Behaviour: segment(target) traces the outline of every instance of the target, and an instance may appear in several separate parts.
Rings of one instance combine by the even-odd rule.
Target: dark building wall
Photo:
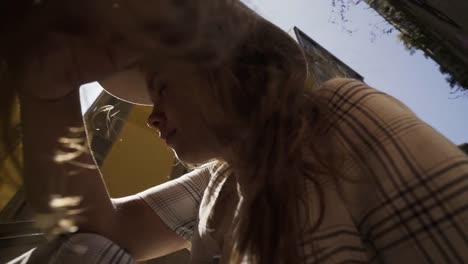
[[[364,78],[358,73],[339,59],[326,49],[298,28],[294,27],[289,33],[293,36],[306,53],[309,60],[311,73],[319,84],[336,77],[346,77],[356,79],[363,81]]]
[[[374,0],[370,2],[372,6],[377,7],[384,4],[382,3],[387,1],[396,6],[401,11],[412,16],[419,25],[442,42],[440,44],[448,47],[460,58],[468,65],[468,1],[464,0],[448,0],[443,1],[425,0],[407,0],[403,1],[399,0]]]
[[[401,32],[403,37],[411,46],[421,50],[428,56],[441,66],[441,71],[450,74],[448,81],[453,85],[458,85],[468,90],[468,48],[468,5],[468,1],[462,0],[365,0],[368,4]]]
[[[465,143],[458,146],[458,147],[468,155],[468,143]]]

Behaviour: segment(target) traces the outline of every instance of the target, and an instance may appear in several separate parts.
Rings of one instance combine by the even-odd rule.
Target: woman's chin
[[[177,159],[185,163],[190,164],[203,164],[210,161],[211,160],[213,160],[213,157],[209,157],[206,155],[202,155],[199,153],[197,153],[185,151],[171,147]]]

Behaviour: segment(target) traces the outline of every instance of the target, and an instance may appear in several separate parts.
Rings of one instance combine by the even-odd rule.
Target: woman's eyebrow
[[[144,74],[146,74],[147,70],[147,66],[143,63],[139,62],[141,63],[137,63],[136,67],[138,70],[139,71]]]
[[[148,89],[153,91],[156,90],[156,85],[157,73],[155,72],[149,72],[146,74],[147,86],[148,84]]]
[[[140,72],[146,75],[150,73],[153,74],[157,74],[157,72],[154,68],[156,67],[150,65],[149,63],[139,63],[137,67]]]
[[[154,90],[155,86],[155,84],[156,78],[161,74],[156,70],[152,70],[150,66],[149,68],[148,65],[140,64],[139,66],[139,70],[143,75],[147,84],[149,90]]]

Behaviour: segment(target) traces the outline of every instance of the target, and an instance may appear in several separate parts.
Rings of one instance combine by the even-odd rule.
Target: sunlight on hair
[[[69,131],[73,133],[84,133],[85,131],[85,127],[72,127],[68,129],[70,130]]]
[[[64,197],[56,196],[52,196],[50,201],[49,204],[51,207],[52,208],[65,208],[71,206],[78,206],[81,201],[81,198],[76,196],[70,197]]]
[[[81,136],[76,138],[66,137],[62,137],[58,139],[58,142],[61,143],[64,148],[69,151],[58,150],[54,157],[54,161],[60,164],[65,163],[71,164],[81,168],[92,169],[97,169],[96,164],[89,164],[81,162],[74,160],[83,154],[89,154],[90,150],[87,142],[87,138],[85,136]],[[84,133],[85,129],[84,127],[72,127],[68,130],[74,134],[79,134]]]
[[[50,198],[49,205],[51,209],[51,213],[46,213],[36,214],[35,218],[36,220],[36,224],[40,229],[44,231],[45,236],[50,239],[62,234],[73,233],[78,232],[78,227],[76,224],[76,216],[83,210],[77,209],[71,209],[78,207],[82,201],[82,197],[76,196],[65,197],[58,195],[52,195]]]

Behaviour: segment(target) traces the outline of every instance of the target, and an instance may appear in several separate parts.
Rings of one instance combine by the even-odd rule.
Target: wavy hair
[[[232,176],[237,180],[238,188],[234,191],[239,193],[239,202],[234,211],[232,223],[228,223],[230,238],[225,243],[229,253],[229,263],[240,263],[246,258],[255,263],[299,263],[303,254],[300,244],[306,232],[312,232],[320,225],[324,209],[323,196],[319,176],[331,172],[331,166],[328,161],[333,154],[331,146],[325,146],[329,141],[321,128],[325,126],[324,122],[326,113],[319,113],[320,105],[326,103],[313,96],[313,92],[317,86],[310,74],[306,57],[301,48],[288,34],[259,16],[251,26],[249,32],[227,60],[217,66],[208,67],[207,71],[211,82],[210,89],[203,88],[199,95],[205,106],[206,123],[211,127],[220,145],[228,146],[228,161],[217,161],[232,168]],[[214,220],[223,209],[224,219],[231,219],[226,215],[226,209],[224,204],[211,212],[211,221],[215,229],[221,226]],[[311,190],[312,185],[314,194],[318,208],[311,208],[310,204]]]
[[[230,160],[217,163],[228,163],[233,172],[231,179],[235,179],[239,187],[239,202],[229,226],[229,240],[224,242],[228,253],[227,259],[232,263],[239,263],[246,258],[255,263],[269,264],[282,263],[299,263],[303,252],[299,244],[304,238],[305,232],[311,232],[320,225],[323,213],[323,197],[319,176],[330,171],[332,166],[327,162],[330,156],[327,138],[321,131],[320,121],[326,113],[319,112],[321,101],[312,95],[316,85],[310,75],[305,55],[296,42],[282,30],[255,14],[250,14],[257,19],[245,25],[237,36],[242,39],[238,45],[229,35],[238,25],[231,23],[223,30],[223,12],[214,17],[221,22],[201,35],[207,38],[212,37],[211,46],[197,40],[190,48],[195,52],[182,54],[192,61],[211,60],[208,64],[199,63],[206,71],[211,82],[210,89],[205,89],[199,93],[207,124],[211,127],[220,143],[229,146]],[[13,90],[0,86],[2,94],[1,114],[0,126],[2,130],[2,152],[12,152],[7,143],[11,126],[10,118],[15,108]],[[310,185],[314,186],[318,208],[310,208]],[[212,213],[212,218],[219,214],[221,208],[216,207]],[[229,50],[230,56],[218,56],[225,50]]]

